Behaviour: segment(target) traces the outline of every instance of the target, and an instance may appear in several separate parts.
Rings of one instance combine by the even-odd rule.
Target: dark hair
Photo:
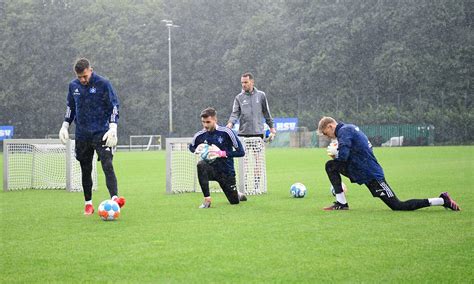
[[[249,77],[249,79],[252,79],[250,80],[254,79],[254,76],[251,74],[253,73],[247,72],[241,75],[243,76],[240,77]]]
[[[211,107],[209,107],[205,109],[201,112],[200,116],[201,118],[214,117],[218,114],[217,113],[215,109]]]
[[[79,74],[79,73],[83,73],[85,69],[89,68],[90,66],[89,60],[85,58],[81,58],[77,60],[74,67],[75,72]]]

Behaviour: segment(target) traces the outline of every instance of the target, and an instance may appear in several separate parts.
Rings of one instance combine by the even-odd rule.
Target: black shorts
[[[92,162],[93,157],[94,155],[94,151],[96,151],[98,155],[98,160],[106,161],[108,159],[112,159],[114,150],[113,148],[105,146],[105,141],[98,142],[88,141],[84,141],[76,140],[75,145],[75,155],[77,160],[81,162],[82,161],[86,162],[88,161]]]
[[[373,180],[368,183],[366,183],[366,185],[370,191],[373,196],[373,197],[384,198],[392,198],[396,197],[395,194],[385,180],[381,180],[377,181],[378,180]]]
[[[206,175],[207,175],[208,180],[217,182],[220,184],[223,191],[233,190],[235,188],[236,184],[236,179],[235,174],[230,174],[221,172],[220,169],[213,166],[203,161],[199,161],[199,166],[204,170]]]

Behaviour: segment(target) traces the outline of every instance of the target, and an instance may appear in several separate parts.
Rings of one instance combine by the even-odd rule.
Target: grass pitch
[[[267,156],[268,194],[249,197],[248,201],[237,206],[229,206],[223,194],[213,193],[213,208],[206,210],[197,209],[202,199],[201,193],[165,195],[165,152],[116,153],[115,164],[120,193],[128,200],[117,222],[102,222],[97,214],[87,217],[83,215],[83,194],[49,190],[30,190],[0,193],[0,282],[181,282],[470,282],[474,282],[474,238],[473,221],[474,147],[456,147],[376,148],[375,153],[385,171],[387,180],[400,199],[436,197],[443,191],[448,191],[461,206],[462,212],[447,211],[442,207],[427,208],[412,212],[393,212],[365,188],[345,181],[349,188],[347,195],[351,210],[346,212],[325,212],[320,209],[334,200],[329,191],[330,185],[324,171],[324,164],[327,159],[324,149],[268,149]],[[302,199],[289,198],[289,186],[295,182],[302,182],[308,187],[308,195]],[[94,207],[109,196],[100,169],[99,190],[93,194]]]

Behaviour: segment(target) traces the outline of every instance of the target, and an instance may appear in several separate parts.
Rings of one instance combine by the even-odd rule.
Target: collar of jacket
[[[337,132],[338,134],[339,129],[343,127],[344,125],[344,123],[340,122],[339,122],[336,127],[335,132],[335,136],[338,137]]]
[[[96,76],[95,72],[92,72],[90,79],[88,83],[89,87],[90,86],[96,81]]]
[[[247,92],[243,90],[242,91],[243,94],[248,95],[254,95],[258,90],[258,89],[254,87],[252,91],[251,92]]]

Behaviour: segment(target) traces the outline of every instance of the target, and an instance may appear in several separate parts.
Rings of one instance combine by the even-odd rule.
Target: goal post
[[[166,189],[167,193],[174,193],[195,192],[197,188],[196,182],[197,180],[197,168],[196,170],[197,157],[189,151],[188,146],[192,143],[192,138],[166,138]]]
[[[166,193],[201,192],[197,175],[197,167],[198,157],[189,151],[189,146],[193,138],[166,138]],[[249,195],[259,194],[267,192],[267,186],[265,156],[265,145],[262,139],[258,137],[253,137],[249,138],[239,138],[244,146],[246,154],[241,158],[234,158],[234,164],[236,175],[236,184],[239,191]],[[222,191],[216,181],[210,181],[210,192],[220,192]]]
[[[3,187],[4,191],[9,191],[27,189],[65,189],[71,192],[78,191],[82,191],[82,176],[79,162],[75,158],[74,150],[75,140],[70,140],[64,145],[57,139],[8,139],[3,141]],[[93,183],[93,190],[97,190],[97,154],[94,154],[92,175]]]
[[[265,155],[266,146],[263,140],[259,137],[246,137],[240,139],[245,148],[245,156],[238,159],[238,168],[239,176],[239,182],[240,191],[250,195],[262,194],[267,192],[266,160]]]
[[[154,150],[161,150],[162,148],[161,135],[130,135],[129,138],[129,149],[130,151],[135,150],[147,151]]]
[[[45,135],[45,139],[60,139],[59,134],[60,133],[56,133],[54,134],[49,134]],[[69,133],[69,139],[71,140],[75,140],[75,133]]]

